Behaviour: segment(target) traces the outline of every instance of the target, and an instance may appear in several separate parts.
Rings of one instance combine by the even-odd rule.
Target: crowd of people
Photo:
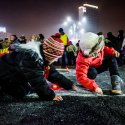
[[[120,57],[118,59],[117,57],[118,65],[121,66],[125,64],[125,53],[124,55],[125,51],[125,41],[124,34],[124,30],[120,30],[119,29],[118,34],[117,36],[114,36],[112,32],[108,32],[107,35],[107,37],[105,39],[105,45],[109,47],[112,47],[120,53]],[[103,35],[103,33],[101,32],[99,32],[98,35]]]
[[[63,42],[64,46],[64,53],[62,57],[62,58],[59,59],[57,63],[54,64],[59,65],[63,68],[66,68],[68,66],[75,66],[75,61],[77,54],[77,47],[75,47],[75,45],[71,42],[73,41],[70,41],[67,34],[66,35],[61,27],[59,30],[60,38]],[[18,38],[16,35],[12,35],[8,38],[3,39],[5,40],[1,39],[0,40],[0,55],[2,55],[6,53],[8,53],[8,46],[9,48],[10,44],[17,43],[22,44],[26,44],[26,43],[35,41],[36,42],[40,41],[42,44],[45,39],[43,34],[37,34],[39,35],[34,34],[30,36],[29,39],[25,38],[27,37],[23,35]]]
[[[23,97],[31,92],[33,92],[37,93],[39,97],[43,100],[52,100],[61,101],[62,99],[61,95],[56,95],[54,91],[50,88],[47,82],[48,81],[52,83],[56,83],[61,87],[67,90],[76,90],[76,86],[72,81],[61,74],[56,70],[54,65],[52,64],[62,56],[64,51],[64,45],[61,39],[60,38],[60,34],[56,34],[51,36],[43,41],[44,37],[43,35],[39,35],[39,37],[36,37],[36,35],[33,35],[30,40],[31,41],[25,42],[24,43],[24,38],[21,42],[15,35],[10,36],[9,50],[8,54],[5,54],[1,56],[0,61],[0,72],[1,70],[0,77],[0,95],[4,95],[2,94],[4,93],[8,94],[18,99],[19,98],[23,98]]]
[[[72,41],[69,40],[68,35],[64,32],[63,28],[60,28],[59,31],[60,37],[64,44],[64,52],[62,58],[58,59],[58,61],[54,63],[56,64],[54,65],[58,65],[62,67],[63,68],[67,68],[69,66],[74,66],[74,68],[76,64],[76,60],[79,50],[80,50],[79,45],[80,40],[74,45]],[[111,33],[113,32],[108,32],[106,37],[104,37],[103,32],[96,33],[98,34],[96,35],[103,36],[105,43],[106,46],[111,47],[112,47],[120,53],[120,57],[117,58],[118,65],[121,66],[125,64],[125,45],[124,32],[123,30],[119,30],[118,32],[118,36],[115,36]],[[4,53],[8,53],[8,48],[11,43],[19,43],[24,44],[28,42],[37,41],[35,42],[40,41],[42,44],[45,38],[43,34],[37,34],[39,35],[34,34],[30,36],[29,39],[25,39],[27,38],[23,35],[18,38],[16,35],[11,35],[10,38],[0,39],[0,55],[3,55]]]
[[[60,101],[64,99],[60,95],[56,95],[54,91],[50,87],[47,81],[57,84],[64,89],[77,91],[80,89],[72,81],[63,75],[58,72],[55,65],[61,65],[62,68],[66,68],[68,66],[75,66],[76,72],[76,77],[78,82],[84,87],[91,91],[93,91],[99,94],[103,94],[103,91],[95,81],[95,79],[98,74],[108,70],[110,72],[111,84],[112,85],[111,94],[115,95],[122,94],[122,84],[123,82],[120,76],[119,72],[118,65],[123,65],[125,57],[124,33],[123,29],[118,31],[118,37],[113,36],[111,32],[107,33],[107,38],[104,38],[102,31],[96,34],[91,32],[84,33],[81,38],[75,46],[68,38],[68,35],[64,32],[63,28],[60,28],[58,33],[55,34],[46,39],[45,39],[43,34],[32,35],[28,41],[25,36],[22,36],[18,39],[16,35],[12,35],[4,40],[0,40],[0,46],[2,50],[6,49],[6,51],[2,51],[0,56],[0,66],[1,64],[0,71],[0,97],[4,94],[8,94],[16,98],[22,98],[26,95],[32,92],[37,93],[39,97],[43,100],[53,100]]]
[[[120,53],[120,57],[118,57],[116,58],[118,63],[118,67],[119,66],[125,65],[125,43],[124,30],[120,30],[119,29],[118,34],[119,35],[115,36],[111,33],[113,32],[108,32],[106,37],[104,37],[103,32],[101,32],[97,33],[98,36],[102,36],[104,40],[106,46],[111,47],[118,51]],[[68,66],[75,66],[76,64],[76,62],[75,64],[78,53],[80,49],[79,45],[80,41],[79,39],[77,43],[75,44],[77,45],[72,44],[72,41],[69,40],[67,35],[67,39],[63,40],[63,39],[61,40],[66,41],[68,42],[64,42],[65,48],[67,48],[63,51],[65,52],[62,59],[63,61],[62,60],[63,65],[62,63],[62,68],[66,68]],[[64,33],[65,34],[63,30],[64,29],[60,29],[63,31],[61,33],[59,28],[59,31],[61,34],[62,37]],[[57,63],[61,65],[60,61]]]

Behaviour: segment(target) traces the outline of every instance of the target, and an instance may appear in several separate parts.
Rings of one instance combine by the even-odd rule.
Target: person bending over
[[[76,75],[78,82],[84,86],[86,88],[99,94],[103,94],[103,91],[95,81],[94,79],[96,78],[97,74],[101,73],[109,69],[111,81],[112,87],[111,93],[114,94],[122,94],[121,85],[123,81],[122,80],[120,77],[118,67],[118,65],[115,57],[119,57],[119,52],[118,52],[112,48],[110,48],[104,45],[104,42],[103,37],[97,35],[91,32],[86,32],[82,37],[79,44],[80,48],[76,61]]]
[[[29,42],[25,44],[11,44],[10,49],[10,53],[0,57],[0,82],[0,89],[3,93],[8,94],[18,99],[25,97],[28,94],[32,91],[36,92],[41,99],[44,100],[54,100],[61,101],[62,99],[61,95],[56,95],[52,89],[51,90],[48,84],[47,85],[46,79],[52,83],[56,83],[60,86],[67,90],[76,89],[76,87],[71,80],[70,80],[61,74],[57,71],[52,63],[62,56],[64,51],[64,45],[60,38],[56,35],[52,35],[52,36],[45,40],[44,41],[42,45],[40,42]]]

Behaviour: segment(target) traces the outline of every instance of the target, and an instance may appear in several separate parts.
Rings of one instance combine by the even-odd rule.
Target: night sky
[[[67,16],[69,16],[69,15],[76,20],[78,19],[78,7],[82,5],[83,5],[83,3],[87,2],[90,4],[94,4],[99,6],[98,15],[99,13],[99,29],[97,32],[101,31],[105,34],[110,31],[112,31],[115,35],[119,29],[124,29],[125,31],[125,10],[124,8],[125,4],[125,0],[1,0],[0,5],[0,26],[5,26],[7,29],[7,31],[13,34],[21,35],[23,34],[27,35],[39,33],[42,33],[47,37],[52,34],[58,32],[58,29]],[[85,13],[88,14],[90,13]]]

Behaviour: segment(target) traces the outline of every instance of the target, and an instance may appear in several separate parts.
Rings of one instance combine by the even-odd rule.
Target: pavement
[[[54,91],[58,94],[62,95],[63,99],[64,100],[60,102],[50,101],[43,101],[39,100],[38,96],[35,94],[28,95],[27,97],[22,100],[17,100],[13,99],[10,97],[5,97],[1,99],[0,100],[0,125],[125,125],[125,94],[121,95],[114,96],[110,94],[110,89],[111,89],[109,73],[107,72],[98,75],[96,79],[96,82],[100,85],[104,92],[104,95],[100,95],[87,90],[81,87],[76,80],[75,71],[74,69],[65,70],[63,69],[58,69],[60,73],[64,74],[65,76],[69,78],[80,88],[78,92],[73,91],[59,90]],[[125,82],[125,66],[119,68],[121,77],[122,77]],[[124,94],[125,92],[125,85],[122,85],[123,89]]]

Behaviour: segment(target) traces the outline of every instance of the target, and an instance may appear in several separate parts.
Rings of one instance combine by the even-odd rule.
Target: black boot
[[[123,85],[123,80],[117,75],[112,75],[111,78],[112,89],[111,92],[113,95],[121,95],[122,94],[121,85],[122,83]]]

